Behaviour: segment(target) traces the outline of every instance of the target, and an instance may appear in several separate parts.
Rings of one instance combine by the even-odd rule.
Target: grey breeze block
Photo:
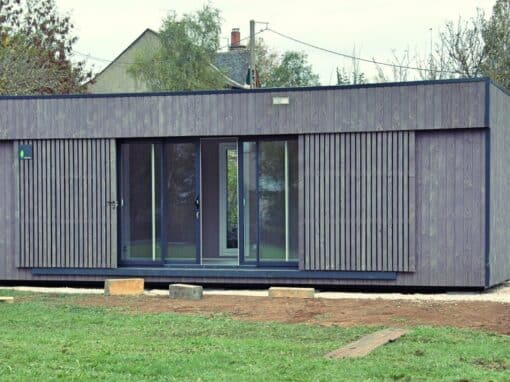
[[[185,284],[170,284],[169,289],[169,297],[175,299],[199,300],[203,299],[203,287],[201,286]]]

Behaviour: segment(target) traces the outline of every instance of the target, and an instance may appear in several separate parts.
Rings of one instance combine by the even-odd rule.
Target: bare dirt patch
[[[347,300],[278,298],[235,296],[206,296],[201,301],[172,300],[167,297],[158,297],[142,296],[136,297],[76,296],[75,303],[86,306],[122,307],[133,313],[157,313],[170,312],[203,315],[227,314],[233,318],[250,321],[275,321],[287,323],[303,323],[327,326],[340,326],[377,325],[401,327],[420,325],[445,326],[482,329],[510,335],[510,304],[487,302],[451,302],[368,300]]]

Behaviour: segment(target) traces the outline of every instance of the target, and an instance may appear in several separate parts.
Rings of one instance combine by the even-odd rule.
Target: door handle
[[[106,202],[108,206],[109,206],[113,209],[115,209],[119,206],[119,202],[117,201],[108,201]]]
[[[195,216],[198,221],[200,218],[200,195],[197,195],[195,199]]]

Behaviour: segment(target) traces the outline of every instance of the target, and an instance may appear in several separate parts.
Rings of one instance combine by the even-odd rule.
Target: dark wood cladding
[[[491,112],[489,145],[490,149],[490,212],[489,216],[490,222],[490,251],[487,258],[489,269],[488,275],[490,285],[498,284],[510,278],[510,242],[509,238],[510,220],[510,203],[509,199],[510,185],[510,103],[508,95],[495,86],[491,84],[490,95],[490,106]]]
[[[303,221],[301,236],[301,268],[308,270],[389,271],[411,272],[415,270],[415,145],[413,132],[383,132],[377,133],[323,134],[306,135],[301,137],[302,193],[303,197],[301,214]]]
[[[13,272],[15,263],[14,259],[15,249],[15,231],[14,201],[15,195],[14,191],[15,187],[13,181],[14,177],[13,158],[13,142],[2,141],[0,144],[0,173],[2,181],[0,183],[0,277],[8,275]]]
[[[107,139],[89,139],[85,140],[40,140],[20,141],[15,144],[32,144],[34,157],[30,160],[14,160],[17,170],[17,223],[18,267],[83,268],[108,268],[117,266],[117,219],[116,210],[107,203],[116,200],[116,170],[115,141]]]
[[[445,82],[380,86],[333,88],[246,92],[200,93],[187,93],[176,95],[154,95],[65,98],[0,99],[0,138],[10,139],[89,138],[106,138],[208,136],[237,136],[283,134],[416,130],[471,128],[486,127],[485,114],[486,81],[481,79],[461,82]],[[289,105],[272,105],[273,96],[289,96]]]
[[[416,273],[407,280],[407,274],[401,282],[433,286],[484,286],[485,278],[485,263],[486,161],[486,130],[466,130],[462,131],[416,132],[416,246],[417,256]]]

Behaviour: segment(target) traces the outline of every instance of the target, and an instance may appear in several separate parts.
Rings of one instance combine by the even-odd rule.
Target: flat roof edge
[[[0,101],[5,100],[51,99],[93,98],[118,98],[141,97],[181,96],[198,95],[225,94],[273,93],[284,92],[313,91],[342,90],[350,89],[396,87],[437,85],[450,84],[490,82],[510,96],[510,93],[494,82],[487,77],[478,77],[476,78],[448,79],[440,80],[427,80],[400,82],[372,83],[368,84],[342,85],[304,87],[280,88],[260,88],[247,90],[239,89],[198,90],[194,91],[149,92],[131,93],[96,93],[45,95],[0,95]]]

